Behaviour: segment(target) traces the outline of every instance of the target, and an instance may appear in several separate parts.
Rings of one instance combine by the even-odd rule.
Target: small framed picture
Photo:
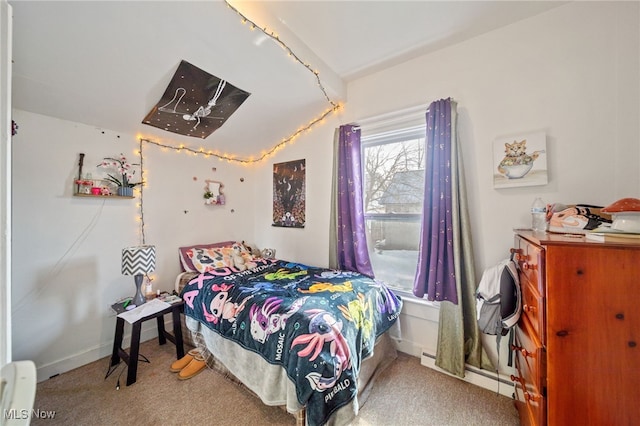
[[[306,220],[306,159],[274,164],[273,169],[273,219],[272,226],[280,227],[299,228],[304,228]]]
[[[525,186],[536,186],[548,184],[546,153],[546,134],[542,132],[536,132],[507,137],[497,138],[493,145],[493,176],[494,188],[503,188]]]

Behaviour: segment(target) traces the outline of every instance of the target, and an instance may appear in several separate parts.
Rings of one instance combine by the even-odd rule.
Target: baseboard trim
[[[421,365],[428,367],[448,375],[486,389],[500,394],[509,398],[513,398],[514,388],[514,384],[508,376],[498,374],[494,372],[479,369],[469,365],[465,365],[465,377],[461,378],[450,373],[436,366],[435,361],[435,355],[423,350],[421,358]]]
[[[41,382],[74,369],[106,357],[111,355],[113,346],[113,341],[100,343],[101,344],[66,358],[59,360],[37,367],[37,382]],[[143,326],[141,330],[141,343],[158,337],[156,324],[155,320],[146,327]],[[124,335],[124,341],[126,345],[131,339],[131,332],[130,327],[125,327],[125,329],[129,328],[129,333]],[[173,324],[171,320],[165,322],[165,329],[172,330]],[[105,362],[105,375],[109,366]]]

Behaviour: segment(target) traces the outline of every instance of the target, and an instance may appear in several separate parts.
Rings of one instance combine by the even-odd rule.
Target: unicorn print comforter
[[[193,278],[183,289],[181,295],[185,302],[185,315],[196,320],[225,339],[231,340],[247,350],[257,354],[270,364],[280,366],[294,385],[298,402],[306,408],[307,425],[321,425],[327,422],[333,412],[352,401],[357,394],[357,380],[361,362],[372,354],[376,338],[391,327],[399,315],[403,302],[382,283],[355,272],[331,270],[278,260],[260,259],[256,268],[240,272],[230,268],[216,269]]]

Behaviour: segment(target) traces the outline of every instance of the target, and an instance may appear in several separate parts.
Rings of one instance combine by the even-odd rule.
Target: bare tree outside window
[[[418,130],[412,133],[402,132],[374,138],[375,143],[363,138],[363,174],[364,178],[363,195],[368,242],[371,260],[376,278],[386,282],[392,288],[411,292],[417,265],[421,213],[424,190],[424,176],[425,160],[424,137]]]
[[[414,139],[409,141],[373,145],[369,147],[365,143],[364,154],[364,207],[366,213],[385,213],[385,206],[379,201],[385,196],[397,173],[419,170],[424,171],[424,144],[422,139]],[[422,191],[424,184],[417,188],[405,188],[410,192]]]

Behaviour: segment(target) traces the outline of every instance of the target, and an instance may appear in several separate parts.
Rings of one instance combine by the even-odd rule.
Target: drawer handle
[[[524,394],[524,396],[525,400],[530,401],[536,401],[540,399],[540,395],[536,395],[530,394],[531,393],[525,391]]]
[[[513,256],[513,259],[518,262],[527,260],[526,259],[526,255],[523,255],[522,253],[522,249],[510,248],[510,252]]]
[[[534,357],[532,352],[527,351],[526,349],[515,345],[511,345],[511,350],[514,351],[519,351],[522,355],[524,358],[529,357],[533,358]]]
[[[525,312],[529,312],[533,313],[537,310],[535,306],[531,306],[526,304],[524,306],[523,304],[523,309]]]

